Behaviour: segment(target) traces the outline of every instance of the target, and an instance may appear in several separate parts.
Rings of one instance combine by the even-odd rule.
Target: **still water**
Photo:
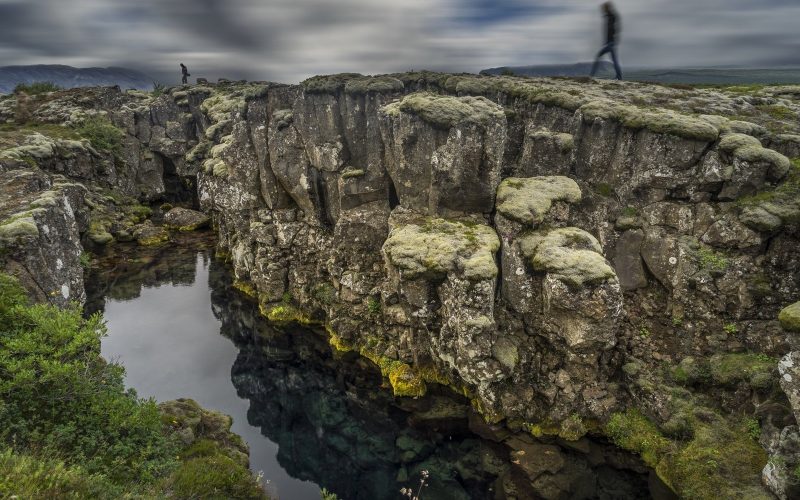
[[[257,305],[231,288],[231,276],[224,264],[213,258],[213,240],[207,235],[182,235],[179,244],[152,250],[121,246],[96,266],[88,281],[88,311],[103,310],[109,334],[102,342],[102,355],[125,366],[127,384],[141,396],[163,401],[182,397],[191,398],[204,406],[233,416],[233,429],[249,444],[251,469],[262,472],[268,493],[283,500],[319,500],[322,486],[346,499],[399,499],[401,487],[417,487],[423,469],[431,474],[423,499],[495,498],[501,481],[511,484],[518,473],[509,461],[509,449],[502,443],[480,438],[470,430],[470,408],[467,401],[445,392],[417,400],[395,400],[382,384],[381,375],[372,364],[354,354],[343,356],[333,353],[322,333],[299,327],[277,328],[259,316]],[[616,473],[590,477],[595,498],[640,498],[648,493],[641,474]],[[518,492],[520,498],[531,498],[532,493]]]

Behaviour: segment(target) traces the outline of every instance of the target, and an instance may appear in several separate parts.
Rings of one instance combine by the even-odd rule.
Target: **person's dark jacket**
[[[616,43],[619,30],[619,22],[617,13],[612,9],[614,8],[610,8],[605,12],[607,30],[606,31],[606,44]]]

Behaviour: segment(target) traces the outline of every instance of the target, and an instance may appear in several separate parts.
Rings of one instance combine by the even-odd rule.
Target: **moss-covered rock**
[[[401,113],[410,113],[438,128],[448,129],[458,124],[467,124],[485,127],[497,120],[505,120],[505,114],[502,107],[483,97],[455,97],[439,95],[425,92],[420,92],[409,95],[398,101],[383,107],[383,112],[391,116],[397,115]]]
[[[692,140],[711,142],[717,140],[720,130],[708,121],[701,118],[683,114],[670,110],[665,109],[649,110],[608,100],[596,100],[581,106],[580,111],[584,119],[591,120],[595,119],[614,120],[626,127],[635,130],[646,129],[656,133],[672,135]]]
[[[339,74],[314,76],[300,83],[306,93],[313,94],[335,94],[341,91],[349,80],[363,78],[363,75],[356,73],[343,73]]]
[[[153,246],[162,244],[169,241],[169,232],[163,227],[153,225],[151,221],[148,221],[135,227],[133,231],[133,236],[140,245],[145,246]]]
[[[344,87],[345,93],[351,95],[361,95],[369,93],[385,93],[398,92],[403,90],[404,86],[403,82],[396,78],[389,76],[377,76],[373,77],[358,78],[347,80]]]
[[[403,277],[411,279],[419,278],[440,279],[452,272],[462,273],[467,279],[474,281],[494,278],[498,271],[493,257],[500,247],[499,237],[491,227],[468,221],[449,220],[428,217],[419,219],[414,222],[394,227],[382,248],[390,263],[401,271]]]
[[[570,285],[579,287],[615,278],[616,274],[601,253],[602,249],[596,238],[590,234],[580,229],[570,227],[557,229],[547,232],[537,232],[526,234],[520,238],[520,247],[523,254],[530,262],[534,270],[549,273]]]
[[[549,176],[545,177],[521,178],[508,178],[502,181],[497,191],[497,211],[507,218],[526,225],[535,225],[541,223],[555,201],[563,201],[569,203],[578,203],[581,199],[581,193],[580,189],[575,181],[566,177],[556,176]]]
[[[24,217],[13,218],[0,222],[0,243],[9,243],[20,239],[31,238],[38,238],[39,234],[38,226],[32,216],[22,216]]]
[[[800,301],[790,305],[781,310],[778,318],[782,327],[787,331],[795,333],[800,333]]]
[[[209,217],[203,213],[193,210],[180,207],[175,207],[168,211],[164,216],[164,223],[167,227],[181,231],[193,231],[204,227],[208,225],[210,221]]]

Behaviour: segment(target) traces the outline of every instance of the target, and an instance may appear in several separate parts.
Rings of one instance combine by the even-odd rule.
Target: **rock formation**
[[[0,99],[0,120],[13,121],[22,107],[38,124],[81,124],[100,115],[122,130],[118,148],[100,149],[87,140],[37,132],[26,124],[0,153],[0,175],[6,195],[0,204],[2,261],[44,300],[82,299],[79,252],[135,238],[153,244],[170,237],[135,202],[197,202],[218,233],[219,254],[229,259],[239,287],[255,296],[270,319],[326,325],[333,347],[362,354],[377,363],[399,396],[420,396],[432,384],[446,385],[468,397],[489,423],[502,421],[511,428],[573,441],[587,433],[608,436],[618,445],[640,454],[677,493],[689,497],[745,491],[751,499],[768,495],[758,482],[767,454],[783,454],[797,416],[786,410],[797,394],[792,354],[781,363],[781,391],[777,359],[797,346],[779,327],[778,311],[800,299],[798,238],[800,167],[787,158],[800,156],[800,88],[784,86],[758,89],[688,90],[635,83],[447,75],[423,72],[372,77],[351,74],[316,77],[294,86],[265,83],[226,83],[176,87],[159,96],[110,88],[63,91],[22,103],[13,96]],[[35,254],[53,243],[58,261]],[[787,488],[765,478],[773,493],[786,497]],[[170,211],[166,223],[183,228],[183,218]],[[132,199],[107,200],[109,190]]]

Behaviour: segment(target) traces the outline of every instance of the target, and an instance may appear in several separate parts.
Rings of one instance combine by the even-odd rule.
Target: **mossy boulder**
[[[732,133],[724,135],[720,141],[719,145],[719,149],[731,155],[736,159],[754,164],[762,164],[767,166],[768,170],[768,174],[771,179],[779,179],[785,176],[791,166],[791,161],[785,156],[773,150],[762,147],[761,142],[757,139],[751,136],[743,134]]]
[[[475,125],[485,127],[498,120],[505,120],[505,114],[502,107],[483,97],[458,97],[446,96],[424,92],[420,92],[406,96],[400,100],[385,106],[382,109],[384,113],[390,116],[395,116],[401,113],[410,113],[438,128],[447,129],[459,124]]]
[[[568,284],[572,286],[581,287],[615,278],[616,274],[601,253],[602,249],[596,238],[587,232],[577,228],[568,227],[552,230],[548,232],[537,232],[526,234],[520,238],[520,247],[523,254],[530,262],[534,270],[551,274]]]
[[[520,178],[508,178],[502,181],[497,191],[497,212],[509,219],[527,225],[535,225],[541,223],[551,208],[553,203],[557,201],[563,201],[569,203],[578,203],[581,199],[581,192],[576,182],[570,178],[558,176],[548,176],[546,177]]]
[[[168,211],[164,216],[164,223],[167,227],[181,231],[193,231],[207,226],[211,219],[204,213],[194,210],[179,207],[175,207]]]
[[[800,333],[800,302],[795,303],[790,305],[781,310],[778,317],[780,323],[783,329],[789,332],[796,333]]]
[[[500,242],[495,230],[488,226],[465,220],[449,220],[438,218],[426,217],[416,219],[394,227],[383,246],[383,250],[389,262],[400,271],[404,278],[413,279],[417,278],[442,279],[449,273],[459,273],[471,281],[478,281],[495,278],[498,272],[493,255],[500,249]]]

